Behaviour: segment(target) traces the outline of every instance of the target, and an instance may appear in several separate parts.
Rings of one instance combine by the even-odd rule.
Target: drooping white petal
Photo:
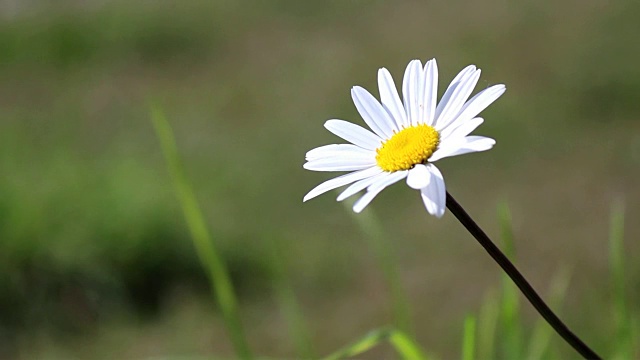
[[[340,176],[326,181],[318,185],[306,194],[303,199],[303,203],[326,192],[362,179],[371,177],[376,175],[382,173],[382,170],[376,166],[370,168],[346,174]]]
[[[431,164],[427,164],[428,169],[431,176],[429,185],[421,189],[421,197],[426,208],[429,213],[439,218],[443,216],[446,208],[446,190],[444,181],[441,173],[435,165]]]
[[[360,213],[383,189],[382,187],[381,189],[373,191],[368,191],[361,197],[356,201],[353,207],[353,211],[356,213]]]
[[[430,162],[434,162],[444,158],[468,153],[484,151],[491,149],[495,144],[495,140],[487,137],[477,136],[469,136],[461,139],[448,139],[452,142],[448,144],[446,143],[439,147],[429,159]]]
[[[389,114],[375,98],[365,89],[358,86],[352,87],[352,98],[357,109],[363,119],[371,129],[383,139],[388,139],[393,135],[393,131],[396,126],[394,121]]]
[[[358,155],[361,156],[367,156],[374,157],[376,156],[376,152],[372,150],[367,150],[355,145],[349,144],[330,144],[315,148],[307,152],[305,159],[309,161],[315,160],[328,157],[337,156],[342,156],[349,157]]]
[[[455,138],[463,138],[469,134],[473,131],[480,125],[484,122],[483,118],[478,117],[476,118],[470,119],[463,121],[456,120],[456,121],[440,132],[440,139]]]
[[[334,157],[328,157],[307,162],[303,166],[305,169],[315,171],[353,171],[365,169],[376,165],[375,158],[363,157],[351,157],[347,158],[339,156]]]
[[[451,95],[451,96],[436,120],[435,126],[436,130],[441,130],[445,128],[456,119],[456,116],[464,105],[475,87],[479,79],[481,71],[479,69],[462,79]]]
[[[485,109],[492,103],[498,99],[506,90],[505,85],[499,84],[490,87],[478,93],[463,106],[456,118],[459,121],[464,121],[473,118]]]
[[[370,191],[376,190],[381,187],[384,188],[399,181],[403,179],[407,176],[408,172],[407,170],[400,170],[402,171],[397,171],[390,173],[385,177],[380,180],[373,183],[367,187],[367,190]]]
[[[407,171],[400,171],[391,173],[386,176],[375,182],[367,188],[367,192],[355,203],[353,208],[354,212],[359,213],[375,198],[375,196],[387,187],[403,179],[407,175]]]
[[[390,114],[395,121],[397,131],[410,125],[407,119],[407,116],[405,110],[398,94],[398,92],[392,77],[388,70],[385,67],[378,70],[378,83],[381,100],[383,106]]]
[[[404,105],[408,119],[411,125],[416,125],[420,123],[420,105],[424,99],[420,95],[424,93],[424,89],[421,93],[420,88],[424,88],[424,78],[422,65],[419,60],[412,60],[407,66],[403,80],[403,91]]]
[[[436,60],[432,59],[427,62],[424,67],[425,77],[424,100],[423,119],[426,124],[432,126],[435,121],[435,112],[437,104],[438,69]]]
[[[348,187],[337,197],[337,201],[341,201],[357,193],[366,188],[378,180],[388,176],[388,173],[384,172],[373,176],[369,178],[365,178],[356,182],[352,184]]]
[[[421,189],[427,186],[429,183],[431,176],[428,169],[426,165],[420,164],[416,164],[413,169],[409,170],[408,176],[406,181],[408,186],[414,189]]]
[[[329,131],[345,140],[365,149],[374,150],[381,146],[382,140],[380,137],[368,130],[358,125],[343,120],[334,119],[326,121],[324,126]]]

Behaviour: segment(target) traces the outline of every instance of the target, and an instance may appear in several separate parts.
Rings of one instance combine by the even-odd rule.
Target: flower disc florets
[[[419,164],[425,163],[437,148],[440,138],[439,133],[431,126],[424,124],[419,125],[406,128],[396,133],[388,140],[383,143],[381,147],[376,150],[376,161],[379,167],[385,171],[389,172],[393,172],[401,170],[408,170]]]

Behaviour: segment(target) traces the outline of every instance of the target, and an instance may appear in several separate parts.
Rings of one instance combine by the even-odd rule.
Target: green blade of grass
[[[630,346],[632,352],[630,357],[635,359],[640,358],[640,321],[636,312],[630,321],[630,328],[631,326],[630,333],[631,342]]]
[[[362,338],[351,344],[335,352],[324,358],[324,360],[334,360],[343,359],[361,354],[386,341],[390,341],[389,342],[403,359],[412,360],[426,360],[427,358],[422,351],[409,337],[399,330],[386,328],[372,330]]]
[[[402,357],[403,359],[412,360],[427,360],[427,358],[418,345],[406,334],[398,330],[393,330],[389,338],[390,343],[395,349]]]
[[[510,359],[521,358],[522,340],[522,333],[521,322],[519,314],[520,310],[519,293],[516,286],[507,275],[502,273],[502,302],[500,307],[501,311],[502,335],[502,342],[504,349],[504,357]],[[515,255],[511,216],[507,204],[504,202],[498,206],[498,215],[501,232],[501,238],[504,245],[504,254],[514,262]]]
[[[370,245],[373,249],[383,271],[389,289],[391,293],[395,327],[407,334],[413,334],[409,304],[398,273],[398,267],[394,256],[395,252],[386,239],[382,228],[372,209],[367,209],[367,211],[356,215],[351,209],[353,203],[345,201],[345,205],[359,227],[363,232]]]
[[[212,289],[222,312],[226,327],[234,347],[237,357],[250,360],[252,356],[241,325],[236,298],[231,281],[224,263],[217,251],[211,238],[195,195],[181,162],[172,129],[161,110],[154,106],[151,110],[151,117],[156,133],[161,145],[167,165],[191,235],[198,255],[202,264],[205,269],[210,280]]]
[[[630,316],[626,302],[625,287],[624,254],[624,204],[620,201],[615,201],[611,208],[610,223],[609,246],[610,250],[609,257],[613,289],[614,316],[616,331],[616,351],[613,358],[628,359],[633,357],[633,347],[631,335],[631,329]]]
[[[463,341],[462,354],[462,360],[473,360],[475,357],[476,328],[476,319],[473,315],[469,315],[465,318],[464,325]]]
[[[500,314],[499,303],[495,291],[490,291],[485,296],[480,311],[478,319],[478,359],[490,359],[498,357],[494,352],[494,348],[496,335],[496,331]]]
[[[272,241],[272,260],[270,261],[272,268],[274,280],[274,286],[279,305],[282,310],[287,321],[290,335],[295,345],[299,358],[308,359],[314,359],[318,357],[315,354],[304,316],[301,310],[294,291],[289,281],[287,274],[287,262],[284,257],[286,253],[282,249],[278,240]]]
[[[548,351],[551,340],[554,334],[554,331],[544,319],[540,318],[536,322],[533,329],[527,352],[527,359],[532,360],[549,358],[545,353]],[[549,293],[549,306],[555,309],[559,309],[569,285],[571,276],[570,270],[562,269],[552,278]]]

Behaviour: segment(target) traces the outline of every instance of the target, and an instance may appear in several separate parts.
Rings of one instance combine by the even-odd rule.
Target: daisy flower
[[[381,68],[378,73],[380,102],[364,88],[357,86],[352,88],[351,95],[357,110],[372,131],[343,120],[328,120],[324,125],[328,130],[352,144],[330,144],[307,151],[304,168],[313,171],[345,171],[349,173],[326,181],[315,187],[304,197],[306,201],[333,189],[350,184],[336,199],[341,201],[365,189],[366,193],[355,202],[353,209],[358,214],[386,187],[404,179],[410,188],[419,190],[427,211],[438,218],[444,215],[446,204],[446,192],[443,176],[434,163],[443,158],[474,152],[484,151],[493,147],[495,140],[480,136],[469,136],[484,120],[477,115],[502,95],[507,88],[501,84],[492,86],[469,98],[482,72],[473,65],[464,68],[452,81],[439,102],[437,102],[438,71],[436,60],[432,59],[423,66],[419,59],[409,62],[404,75],[402,87],[403,102],[401,100],[392,77],[387,69]]]

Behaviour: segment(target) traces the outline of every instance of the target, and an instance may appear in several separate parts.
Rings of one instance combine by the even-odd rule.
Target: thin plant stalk
[[[386,238],[378,220],[371,209],[365,213],[359,214],[356,217],[354,212],[350,211],[351,205],[346,203],[345,206],[349,207],[349,213],[354,215],[354,219],[365,234],[370,244],[373,248],[383,271],[388,286],[391,293],[395,327],[407,335],[412,336],[413,332],[409,303],[400,278],[394,249]]]
[[[446,196],[446,206],[462,224],[472,235],[507,274],[539,313],[564,340],[586,359],[602,359],[590,348],[563,323],[544,302],[524,277],[517,269],[484,232],[466,212],[451,195],[447,191]]]
[[[179,156],[173,132],[169,123],[160,109],[153,107],[151,114],[152,121],[163,151],[166,162],[192,238],[197,253],[204,268],[210,280],[212,289],[222,312],[226,327],[238,357],[242,359],[253,359],[241,324],[236,297],[227,269],[213,242],[193,190],[184,170],[183,165]]]
[[[305,318],[288,275],[288,261],[286,261],[286,252],[282,249],[282,245],[278,239],[274,238],[272,242],[272,249],[271,253],[272,257],[270,262],[272,267],[274,288],[279,306],[283,312],[289,328],[289,334],[295,346],[299,358],[304,359],[313,359],[318,358],[315,353],[309,330],[308,329]]]

